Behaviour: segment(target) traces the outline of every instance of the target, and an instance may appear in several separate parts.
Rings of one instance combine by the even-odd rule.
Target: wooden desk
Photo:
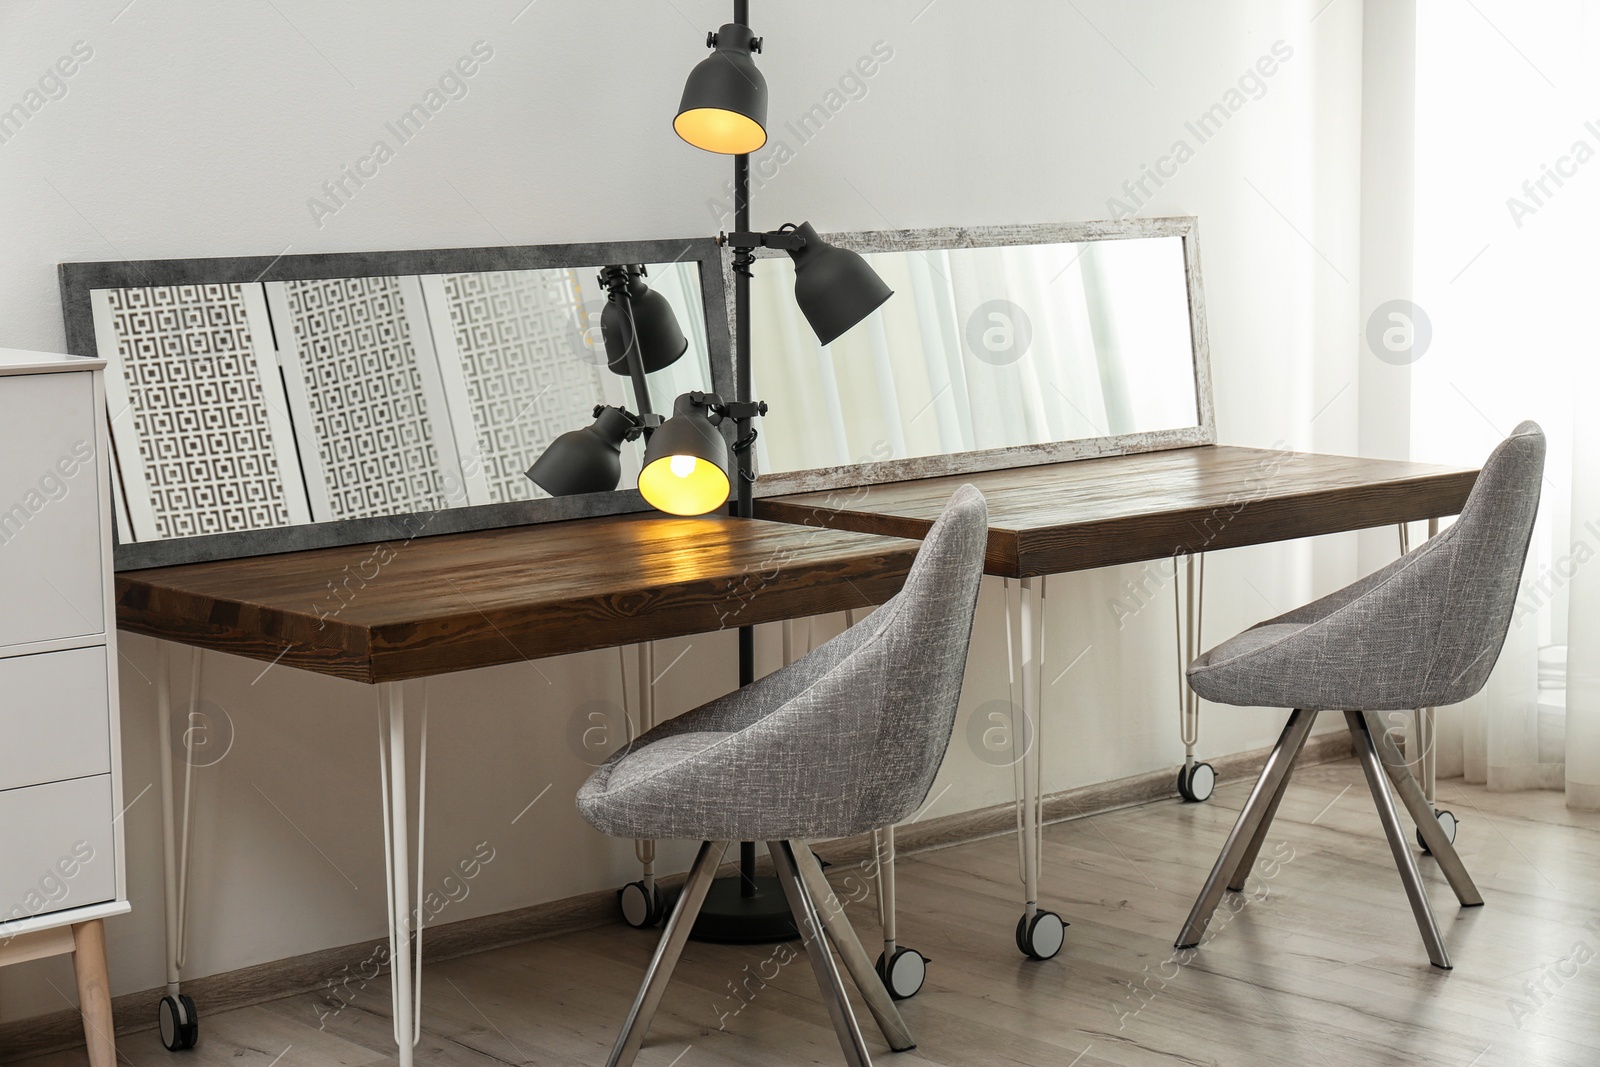
[[[986,572],[1010,578],[1024,578],[1435,518],[1458,513],[1479,472],[1417,463],[1225,446],[1203,446],[756,500],[756,517],[827,528],[910,537],[923,537],[954,489],[969,481],[985,493],[991,518]]]
[[[394,1033],[402,1067],[412,1065],[421,949],[412,956],[411,933],[423,924],[411,906],[410,807],[421,825],[424,764],[413,792],[408,781],[403,681],[437,674],[871,606],[899,591],[919,546],[912,540],[725,517],[690,519],[635,514],[119,573],[116,586],[118,626],[145,635],[377,685],[386,726],[378,744],[385,817]],[[167,865],[169,981],[175,992],[182,918],[176,907],[172,778],[163,777],[164,841]],[[164,644],[157,686],[161,738],[171,737],[169,673]]]
[[[915,541],[728,517],[681,518],[634,514],[124,572],[116,577],[118,627],[145,635],[374,684],[881,604],[899,589],[918,547]]]
[[[1180,670],[1198,654],[1203,582],[1196,584],[1193,560],[1209,551],[1422,520],[1435,532],[1438,517],[1459,513],[1477,477],[1478,471],[1402,462],[1224,446],[1197,447],[884,484],[756,500],[756,516],[822,528],[913,537],[923,537],[956,487],[969,481],[985,493],[990,524],[985,570],[1006,579],[1007,634],[1013,678],[1020,678],[1021,708],[1012,707],[1011,738],[1041,737],[1044,575],[1173,557]],[[1020,753],[1024,902],[1018,947],[1051,956],[1060,945],[1061,917],[1038,908],[1042,744],[1031,743]],[[1209,764],[1197,762],[1199,699],[1180,684],[1180,737],[1186,753],[1177,788],[1188,799],[1208,800],[1216,777]],[[1430,803],[1433,798],[1431,764],[1425,755],[1423,776]],[[1425,739],[1432,731],[1431,711],[1418,718]],[[1180,562],[1186,580],[1177,581]]]

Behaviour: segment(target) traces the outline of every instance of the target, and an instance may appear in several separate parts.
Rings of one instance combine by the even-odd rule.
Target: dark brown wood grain
[[[1164,558],[1175,553],[1217,550],[1458,514],[1479,472],[1425,464],[1228,446],[1200,447],[884,484],[756,500],[756,516],[795,524],[904,537],[923,537],[954,489],[969,481],[985,493],[991,526],[985,570],[997,576],[1026,577]]]
[[[399,680],[874,605],[892,596],[903,582],[918,546],[911,541],[756,520],[618,516],[124,572],[117,574],[118,626],[124,630],[368,683]]]

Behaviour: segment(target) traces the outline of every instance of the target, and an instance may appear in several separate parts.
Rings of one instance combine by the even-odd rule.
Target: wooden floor
[[[1327,1065],[1418,1064],[1476,1067],[1523,1065],[1594,1067],[1600,1055],[1600,816],[1568,812],[1559,793],[1494,794],[1453,780],[1440,783],[1440,799],[1461,817],[1460,849],[1488,904],[1461,911],[1431,860],[1420,861],[1456,968],[1447,974],[1429,966],[1357,765],[1347,762],[1303,769],[1297,776],[1245,894],[1225,902],[1198,952],[1176,955],[1170,944],[1246,794],[1247,783],[1225,783],[1208,805],[1162,803],[1052,826],[1045,831],[1044,902],[1072,921],[1062,955],[1046,964],[1024,961],[1011,943],[1020,903],[1014,838],[994,839],[901,858],[901,941],[934,959],[924,991],[902,1007],[921,1047],[897,1056],[888,1053],[865,1011],[859,1011],[879,1063],[1077,1067],[1111,1064]],[[617,925],[427,967],[419,1065],[602,1064],[653,946],[653,936]],[[737,948],[690,944],[638,1063],[646,1067],[842,1063],[802,955],[783,966],[771,947]],[[308,994],[203,1019],[198,1050],[169,1055],[149,1030],[121,1039],[122,1060],[138,1067],[231,1065],[370,1065],[393,1063],[386,985],[380,979],[318,1025],[329,1004]],[[877,934],[869,899],[847,906],[868,945]],[[848,869],[829,872],[842,897],[864,896]],[[31,1067],[84,1064],[76,1051],[25,1061]]]

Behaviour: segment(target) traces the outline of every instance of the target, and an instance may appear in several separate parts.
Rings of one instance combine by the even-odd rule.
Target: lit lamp
[[[766,142],[767,85],[750,55],[761,50],[761,42],[747,26],[735,21],[707,35],[707,45],[715,50],[692,70],[686,82],[673,129],[694,147],[721,154],[748,154],[761,148]]]
[[[694,392],[676,398],[673,416],[650,434],[637,484],[642,496],[652,507],[670,514],[688,516],[705,514],[722,506],[729,499],[731,483],[729,448],[716,426],[722,421],[722,409],[714,395]]]

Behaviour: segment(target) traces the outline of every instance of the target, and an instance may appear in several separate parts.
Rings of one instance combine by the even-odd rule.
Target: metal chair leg
[[[1289,758],[1285,772],[1277,790],[1272,797],[1257,829],[1242,857],[1228,884],[1228,889],[1235,892],[1243,891],[1248,876],[1255,864],[1275,816],[1292,777],[1293,767],[1310,735],[1308,730],[1302,737],[1299,744]]]
[[[1360,711],[1346,711],[1346,720],[1356,744],[1360,760],[1392,853],[1422,938],[1433,966],[1450,970],[1451,964],[1438,929],[1417,867],[1387,785],[1387,777],[1365,717]]]
[[[812,968],[849,1067],[870,1067],[871,1060],[857,1021],[849,1004],[843,983],[833,959],[816,907],[800,876],[795,851],[789,841],[768,842],[779,880],[803,939]]]
[[[641,986],[607,1062],[608,1067],[629,1067],[634,1061],[693,925],[717,872],[727,842],[704,842],[695,859],[676,905],[667,919],[666,926]]]
[[[1279,740],[1268,758],[1265,769],[1249,797],[1175,943],[1177,948],[1189,948],[1198,944],[1206,926],[1267,813],[1271,800],[1278,792],[1315,721],[1315,712],[1297,709],[1291,715]]]
[[[1448,836],[1441,827],[1422,787],[1410,770],[1391,735],[1377,723],[1371,712],[1365,715],[1368,731],[1377,742],[1379,754],[1390,779],[1415,822],[1418,830],[1463,907],[1481,906],[1484,902]]]
[[[827,934],[892,1050],[898,1052],[916,1048],[915,1042],[908,1027],[874,967],[872,959],[861,944],[814,855],[809,848],[803,846],[793,850],[800,876],[821,918]]]

